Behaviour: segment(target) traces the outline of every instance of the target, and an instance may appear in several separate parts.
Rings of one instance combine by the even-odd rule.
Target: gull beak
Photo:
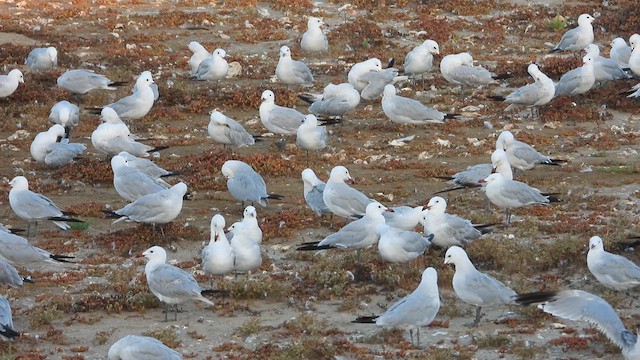
[[[496,167],[492,167],[492,172],[491,170],[492,175],[494,173],[496,173],[497,168]]]
[[[425,208],[427,210],[428,210],[433,206],[427,205],[426,205]]]
[[[486,180],[482,179],[477,182],[481,184],[487,183],[486,182]]]
[[[350,184],[356,184],[355,180],[353,178],[349,178],[348,180],[347,178],[347,182]]]
[[[218,241],[219,235],[216,233],[214,236],[214,242],[217,241]]]
[[[389,212],[396,212],[391,208],[387,208],[386,211]]]
[[[139,254],[138,254],[134,257],[138,258],[142,258],[146,256],[145,255],[141,253]]]

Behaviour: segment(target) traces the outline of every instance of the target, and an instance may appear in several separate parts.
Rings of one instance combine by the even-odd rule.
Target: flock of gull
[[[600,297],[580,290],[519,294],[492,277],[477,270],[463,247],[493,230],[494,224],[477,224],[448,212],[446,199],[436,195],[424,206],[384,206],[353,187],[347,167],[335,166],[325,184],[309,167],[301,173],[305,201],[317,216],[331,214],[348,220],[342,228],[322,240],[299,245],[299,252],[335,249],[365,249],[376,246],[384,262],[409,263],[431,247],[447,248],[443,263],[454,265],[453,289],[460,300],[477,308],[473,326],[480,324],[482,306],[538,304],[544,311],[559,317],[592,323],[621,349],[625,359],[640,359],[637,336],[626,329],[612,307]],[[297,146],[308,153],[326,148],[330,139],[326,126],[340,122],[345,114],[357,108],[361,101],[380,101],[384,114],[394,123],[419,125],[444,122],[459,115],[441,112],[414,99],[398,95],[395,83],[423,78],[435,67],[434,55],[440,54],[439,44],[428,39],[405,55],[402,72],[391,66],[383,69],[381,60],[374,58],[352,65],[345,83],[326,85],[321,94],[303,93],[299,97],[309,104],[308,114],[276,104],[276,94],[270,90],[263,91],[258,115],[266,130],[284,139],[294,136]],[[92,132],[91,143],[96,151],[111,158],[114,190],[130,204],[113,211],[104,211],[118,222],[123,220],[155,225],[167,224],[181,215],[183,200],[189,197],[188,186],[183,181],[172,185],[165,180],[176,173],[163,169],[147,158],[163,148],[145,145],[145,138],[131,132],[129,124],[147,115],[160,95],[150,70],[140,73],[131,94],[99,109],[101,124]],[[507,111],[520,106],[536,109],[559,95],[575,96],[586,93],[598,82],[640,77],[640,35],[634,33],[629,40],[631,48],[619,37],[611,42],[610,58],[602,57],[594,39],[591,14],[578,17],[578,26],[566,32],[551,51],[586,52],[582,66],[566,73],[555,83],[533,63],[527,69],[534,82],[494,99],[508,103]],[[243,204],[243,219],[226,228],[225,218],[217,213],[211,220],[211,240],[201,251],[201,270],[213,276],[252,271],[262,266],[262,234],[255,205],[267,206],[270,200],[280,200],[281,196],[268,192],[264,178],[247,163],[229,159],[220,169],[232,197]],[[515,170],[526,171],[537,165],[560,165],[565,161],[551,158],[515,138],[510,131],[501,132],[489,162],[472,166],[448,178],[453,187],[442,192],[466,188],[483,188],[487,203],[506,211],[504,225],[510,224],[510,210],[526,206],[563,201],[558,197],[513,179]],[[177,305],[192,300],[211,305],[210,290],[203,291],[191,274],[168,263],[165,249],[155,245],[138,256],[146,258],[145,274],[150,291],[167,306],[164,318],[172,307],[177,320]],[[392,305],[380,316],[360,317],[354,321],[410,330],[411,341],[416,329],[418,348],[420,344],[419,329],[432,323],[440,308],[436,269],[428,267],[422,274],[422,279],[415,291]],[[29,150],[34,161],[54,169],[71,163],[88,148],[83,144],[71,142],[73,128],[79,124],[80,108],[67,100],[56,103],[50,110],[51,128],[35,136]],[[27,177],[17,175],[10,183],[9,203],[16,216],[29,222],[27,236],[37,234],[37,221],[50,221],[65,231],[71,223],[84,221],[65,211],[46,196],[30,191]],[[21,277],[14,266],[27,266],[43,262],[70,262],[74,257],[52,253],[31,245],[27,240],[4,227],[0,233],[0,280],[16,288],[31,279]],[[624,257],[604,251],[602,238],[595,236],[589,240],[588,268],[598,281],[611,289],[626,290],[640,283],[640,268]],[[444,55],[439,64],[442,77],[462,89],[493,84],[504,78],[476,65],[470,53]],[[109,359],[181,359],[181,355],[155,339],[130,334],[113,344],[108,353]],[[210,53],[196,41],[190,43],[189,76],[195,81],[221,81],[227,76],[230,68],[223,48]],[[211,112],[208,132],[212,141],[234,147],[254,146],[257,137],[246,131],[242,124],[216,110]],[[77,95],[99,90],[113,90],[123,85],[91,70],[77,69],[65,71],[57,80],[57,86]],[[277,81],[293,86],[312,86],[315,78],[307,64],[293,59],[290,47],[281,46],[275,74]],[[322,19],[310,17],[300,44],[303,51],[320,53],[329,50]],[[56,48],[34,48],[24,62],[31,71],[47,71],[58,65]],[[0,98],[10,97],[24,80],[21,70],[15,69],[0,77]],[[0,334],[8,338],[21,335],[13,329],[8,299],[0,297]],[[629,97],[640,97],[640,84],[631,89]],[[414,231],[421,224],[423,233]]]

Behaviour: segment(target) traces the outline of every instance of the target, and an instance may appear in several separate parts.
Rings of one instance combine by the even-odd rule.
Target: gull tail
[[[122,216],[111,210],[101,210],[101,212],[107,215],[107,218],[119,218]]]
[[[50,217],[47,219],[56,222],[75,222],[79,223],[84,221],[83,220],[75,219],[77,218],[63,217]]]
[[[160,175],[160,178],[164,178],[166,177],[182,175],[181,173],[176,171],[177,172],[169,172],[168,174]]]
[[[543,165],[548,165],[559,166],[563,164],[567,163],[567,160],[559,159],[551,159],[547,162],[544,162],[540,164]]]
[[[0,335],[1,335],[7,338],[15,338],[20,336],[21,334],[10,327],[6,325],[2,324],[2,330],[0,330]]]
[[[313,251],[330,249],[334,249],[335,247],[331,245],[319,245],[319,242],[307,242],[309,243],[304,243],[295,250],[300,251]]]
[[[310,105],[314,103],[314,102],[318,100],[316,96],[314,94],[306,93],[301,93],[303,94],[299,94],[298,97],[305,102]]]
[[[115,86],[115,87],[127,85],[130,82],[126,81],[115,81],[108,85],[111,86]]]
[[[264,140],[261,135],[251,135],[256,142],[264,141]]]
[[[26,277],[23,277],[22,280],[23,282],[28,283],[35,283],[30,276]]]
[[[493,232],[496,229],[490,228],[493,226],[499,225],[503,223],[489,223],[487,224],[483,224],[473,225],[475,229],[479,230],[482,233],[480,234],[485,234]]]
[[[352,321],[352,323],[367,323],[372,324],[370,323],[375,323],[377,319],[380,316],[362,316],[364,317],[359,317]]]
[[[340,124],[343,122],[339,119],[322,119],[320,124],[318,125],[321,126],[326,126],[331,125]]]
[[[157,151],[159,151],[169,148],[169,146],[157,146],[152,149],[146,152],[151,153]]]
[[[226,290],[210,289],[206,289],[208,290],[203,290],[201,291],[201,295],[206,296],[226,296],[230,295],[230,291]]]
[[[455,113],[446,113],[444,119],[457,119],[460,115],[461,114]]]
[[[556,202],[560,202],[564,201],[560,198],[553,195],[556,195],[560,193],[541,193],[541,195],[546,196],[548,199],[550,203]]]
[[[285,197],[283,195],[273,194],[268,194],[267,199],[281,200],[281,199]]]
[[[552,49],[548,52],[550,53],[554,53],[563,51],[564,50],[556,47]]]
[[[72,212],[66,211],[62,211],[63,215],[68,216],[76,216],[79,214]]]
[[[14,228],[10,228],[8,229],[11,234],[16,234],[16,235],[20,233],[22,233],[26,231],[25,229]]]
[[[103,108],[101,107],[89,107],[85,108],[85,110],[92,114],[96,115],[100,115]]]
[[[544,291],[542,292],[537,292],[521,294],[515,296],[514,300],[516,304],[525,306],[533,304],[538,304],[546,302],[554,299],[558,292],[556,291]]]
[[[514,75],[511,73],[504,73],[502,74],[498,74],[491,77],[495,80],[502,80],[512,78]]]
[[[495,101],[505,101],[506,98],[503,96],[489,96],[489,98]]]
[[[53,260],[60,262],[69,263],[73,263],[73,262],[66,260],[69,259],[73,259],[76,257],[72,256],[63,255],[55,254],[51,254],[49,257]]]
[[[202,295],[200,293],[200,295],[194,298],[194,300],[198,300],[203,302],[211,306],[212,306],[216,305],[211,301]]]

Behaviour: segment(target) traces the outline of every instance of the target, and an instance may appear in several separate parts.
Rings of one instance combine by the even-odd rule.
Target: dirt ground
[[[0,359],[104,359],[110,345],[126,334],[145,334],[157,337],[190,359],[281,359],[322,358],[353,359],[412,358],[437,359],[559,359],[620,357],[620,351],[594,329],[541,314],[535,308],[499,307],[486,309],[479,328],[467,328],[473,309],[456,298],[451,287],[452,268],[442,267],[444,250],[433,248],[412,266],[382,263],[374,249],[364,252],[360,263],[350,250],[305,255],[295,251],[295,244],[321,239],[343,225],[341,218],[318,218],[304,205],[300,172],[308,166],[305,155],[290,138],[285,149],[279,152],[270,136],[250,148],[227,150],[209,140],[206,128],[210,111],[216,108],[244,124],[252,134],[265,134],[257,113],[262,90],[273,89],[277,104],[306,109],[296,94],[306,91],[320,92],[328,82],[344,82],[350,65],[371,57],[394,58],[399,68],[407,51],[429,37],[439,42],[442,55],[468,50],[479,63],[497,73],[512,72],[514,77],[498,84],[461,92],[432,70],[425,84],[399,83],[400,93],[461,117],[441,125],[402,127],[387,120],[378,101],[365,101],[339,125],[331,128],[331,147],[310,157],[309,166],[325,181],[332,166],[346,165],[358,183],[354,186],[387,205],[424,205],[433,193],[450,186],[433,176],[450,175],[474,164],[488,162],[497,135],[504,129],[553,157],[568,160],[560,167],[540,166],[516,177],[545,191],[559,193],[564,203],[518,210],[510,228],[501,228],[470,245],[467,250],[476,266],[502,280],[519,292],[571,288],[594,292],[614,304],[628,328],[634,329],[640,317],[635,297],[602,288],[586,269],[587,240],[593,235],[603,236],[606,248],[640,263],[640,257],[623,243],[628,236],[640,235],[638,212],[640,193],[638,148],[640,129],[639,102],[619,94],[637,82],[628,81],[600,84],[584,96],[556,99],[540,111],[540,119],[531,119],[528,110],[505,114],[504,105],[487,99],[490,94],[504,94],[530,81],[525,68],[534,60],[553,80],[581,62],[571,54],[549,55],[545,42],[557,42],[565,29],[553,30],[548,21],[561,13],[573,28],[580,12],[596,14],[595,37],[605,55],[614,36],[628,38],[636,30],[640,14],[632,1],[531,3],[495,0],[399,1],[382,4],[360,0],[347,5],[323,1],[281,0],[265,3],[248,0],[202,1],[79,0],[59,2],[9,0],[0,3],[0,37],[2,74],[17,66],[24,71],[26,85],[0,103],[0,175],[0,222],[23,229],[27,224],[12,213],[8,203],[9,180],[18,175],[27,176],[31,187],[90,223],[87,230],[58,231],[52,224],[41,224],[31,242],[55,253],[75,255],[74,264],[52,264],[18,269],[36,282],[18,289],[4,288],[13,309],[15,329],[24,333],[20,339],[0,344]],[[155,139],[150,143],[171,146],[153,160],[182,174],[169,182],[186,181],[194,197],[163,233],[131,223],[112,224],[99,210],[120,208],[126,204],[113,189],[109,162],[91,146],[90,137],[99,120],[85,110],[71,140],[86,144],[88,151],[75,163],[54,171],[32,161],[27,150],[35,134],[48,128],[47,114],[54,103],[65,98],[85,109],[102,106],[130,93],[136,75],[150,69],[162,94],[148,115],[134,125],[134,132]],[[232,157],[249,163],[264,176],[269,191],[286,196],[257,211],[264,232],[262,268],[255,273],[216,279],[216,287],[229,290],[231,296],[216,298],[214,308],[186,302],[176,321],[164,322],[163,306],[149,293],[144,276],[144,261],[133,257],[154,244],[166,247],[171,261],[196,275],[202,287],[210,288],[210,279],[200,271],[199,251],[209,238],[210,219],[216,212],[225,215],[228,225],[242,217],[242,209],[228,193],[219,166]],[[350,323],[359,315],[377,314],[416,287],[425,266],[437,268],[442,305],[436,324],[421,330],[421,350],[411,345],[408,332]],[[209,50],[221,47],[243,68],[240,76],[214,83],[188,80],[189,41],[198,40]],[[91,68],[115,80],[131,80],[125,88],[75,97],[54,85],[57,77],[67,69]],[[316,79],[313,88],[287,87],[275,81],[274,73],[280,45],[291,46],[293,57],[309,63]],[[503,211],[484,212],[481,191],[450,192],[448,211],[481,223],[502,221]],[[323,18],[329,29],[330,51],[322,55],[305,54],[298,44],[310,14]],[[22,63],[33,46],[56,46],[59,52],[59,69],[43,73],[30,72]],[[390,145],[391,140],[416,136],[403,146]]]

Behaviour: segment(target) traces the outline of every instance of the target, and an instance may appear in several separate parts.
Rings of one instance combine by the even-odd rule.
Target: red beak
[[[214,241],[217,241],[219,236],[218,236],[217,232],[214,236]]]
[[[426,209],[430,209],[432,207],[428,205],[425,206]]]
[[[138,254],[134,257],[139,258],[145,257],[145,255],[141,253],[139,254]]]
[[[352,184],[356,184],[355,180],[354,180],[351,178],[347,180],[348,183],[354,185]]]
[[[391,208],[389,208],[385,211],[390,212],[396,212]]]
[[[477,182],[479,183],[485,183],[487,182],[483,179],[482,179]]]
[[[492,167],[492,171],[491,172],[492,174],[496,172],[497,168],[496,167]]]

